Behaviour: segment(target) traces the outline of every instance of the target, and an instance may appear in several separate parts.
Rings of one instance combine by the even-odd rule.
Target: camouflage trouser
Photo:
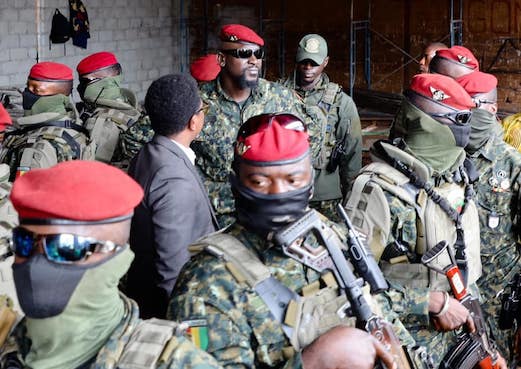
[[[337,210],[337,206],[341,201],[341,199],[332,199],[334,200],[312,201],[310,203],[310,207],[318,211],[325,216],[330,220],[336,222],[343,222],[343,221],[338,214]]]

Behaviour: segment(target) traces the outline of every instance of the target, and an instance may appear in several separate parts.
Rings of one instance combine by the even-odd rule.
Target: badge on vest
[[[499,223],[499,214],[498,214],[494,211],[492,211],[488,216],[488,221],[487,223],[489,228],[494,229],[498,227]]]
[[[207,350],[209,341],[208,336],[208,325],[206,319],[191,319],[193,320],[188,320],[181,322],[188,325],[186,332],[191,339],[192,343],[199,348],[205,351]]]

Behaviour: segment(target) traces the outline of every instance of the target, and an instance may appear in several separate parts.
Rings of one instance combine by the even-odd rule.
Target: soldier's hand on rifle
[[[450,331],[458,328],[466,324],[470,332],[474,332],[476,328],[473,320],[468,309],[462,305],[459,301],[449,296],[445,292],[435,291],[431,291],[429,299],[429,308],[435,328],[440,331]]]
[[[312,343],[303,350],[302,355],[303,369],[373,369],[377,360],[380,359],[387,369],[396,369],[396,364],[393,357],[379,341],[367,332],[354,328],[343,326],[339,326],[332,329],[319,337]]]

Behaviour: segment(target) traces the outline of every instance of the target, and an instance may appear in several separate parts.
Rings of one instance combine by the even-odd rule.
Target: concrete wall
[[[87,49],[82,49],[72,45],[71,39],[65,44],[53,44],[49,51],[49,36],[51,21],[55,8],[59,8],[65,16],[69,16],[68,1],[60,0],[5,0],[0,11],[0,87],[24,87],[29,68],[36,62],[37,49],[40,61],[54,61],[66,64],[74,70],[80,60],[91,53],[106,50],[115,53],[123,68],[125,86],[136,92],[141,100],[151,82],[160,76],[179,69],[178,50],[177,46],[179,34],[178,8],[177,1],[167,0],[83,0],[89,16],[91,37],[88,41]],[[38,23],[36,19],[38,1],[40,17]]]

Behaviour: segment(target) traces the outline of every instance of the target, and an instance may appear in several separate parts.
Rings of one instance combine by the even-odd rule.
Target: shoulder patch
[[[188,325],[186,332],[189,337],[194,345],[201,349],[205,351],[207,350],[209,341],[208,336],[208,323],[206,319],[202,318],[195,318],[193,319],[186,320],[181,323]]]

